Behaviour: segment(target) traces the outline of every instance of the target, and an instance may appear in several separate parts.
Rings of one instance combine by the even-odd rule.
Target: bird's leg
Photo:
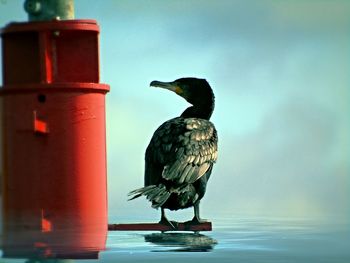
[[[161,221],[160,219],[159,224],[161,224],[169,226],[174,230],[176,230],[178,227],[178,223],[175,221],[170,221],[166,218],[164,208],[161,208]]]
[[[184,222],[187,224],[195,225],[207,222],[206,220],[200,218],[199,211],[199,203],[201,202],[196,202],[194,205],[194,216],[192,220],[190,221]]]

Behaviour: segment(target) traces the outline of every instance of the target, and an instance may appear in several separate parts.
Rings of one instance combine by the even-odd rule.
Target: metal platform
[[[111,231],[165,231],[196,231],[194,232],[201,231],[211,231],[212,229],[212,223],[211,222],[207,222],[194,225],[192,225],[183,223],[179,223],[176,230],[170,227],[170,226],[157,223],[142,223],[122,224],[109,224],[108,226],[108,230]]]

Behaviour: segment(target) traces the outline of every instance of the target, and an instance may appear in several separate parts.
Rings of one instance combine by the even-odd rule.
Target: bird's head
[[[186,101],[195,106],[199,105],[208,104],[213,104],[214,100],[214,95],[212,90],[209,84],[205,79],[193,78],[181,78],[172,82],[168,82],[152,81],[149,85],[153,87],[158,87],[170,90],[174,92],[185,99]]]

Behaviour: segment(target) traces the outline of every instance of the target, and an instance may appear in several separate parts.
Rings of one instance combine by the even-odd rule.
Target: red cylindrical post
[[[48,256],[56,256],[63,253],[80,253],[103,250],[105,246],[107,227],[106,158],[105,117],[105,95],[109,90],[109,85],[99,84],[98,24],[93,20],[69,20],[61,21],[13,23],[4,28],[1,33],[3,44],[3,86],[0,90],[1,107],[2,161],[1,171],[3,179],[3,221],[4,251],[9,255],[18,251],[18,245],[22,245],[31,253],[37,251]],[[28,231],[33,232],[27,236]]]

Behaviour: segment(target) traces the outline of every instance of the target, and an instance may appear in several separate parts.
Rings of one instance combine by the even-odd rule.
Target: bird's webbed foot
[[[185,225],[197,225],[208,222],[207,220],[199,218],[200,217],[195,216],[192,220],[184,222]]]
[[[164,218],[161,218],[160,222],[159,220],[159,224],[166,225],[166,226],[170,226],[172,230],[177,230],[178,228],[178,222],[174,221],[169,221],[165,216]]]
[[[170,226],[172,230],[177,230],[178,228],[178,222],[174,221],[169,221],[166,217],[164,211],[164,209],[162,209],[162,213],[161,220],[160,219],[159,224],[166,225],[166,226]]]
[[[190,221],[185,222],[186,225],[199,225],[199,224],[207,222],[207,220],[203,219],[200,218],[199,211],[199,202],[198,202],[194,204],[194,216],[192,220]]]

